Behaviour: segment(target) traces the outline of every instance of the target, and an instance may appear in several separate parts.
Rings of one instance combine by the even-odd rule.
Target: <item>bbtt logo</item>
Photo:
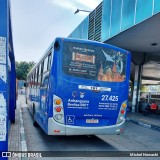
[[[84,98],[85,94],[84,92],[80,92],[80,98]]]

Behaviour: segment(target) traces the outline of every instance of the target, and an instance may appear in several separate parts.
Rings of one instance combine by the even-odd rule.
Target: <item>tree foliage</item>
[[[32,68],[35,64],[35,62],[31,61],[33,62],[24,62],[26,61],[18,62],[16,60],[16,76],[18,80],[26,80],[27,75]]]

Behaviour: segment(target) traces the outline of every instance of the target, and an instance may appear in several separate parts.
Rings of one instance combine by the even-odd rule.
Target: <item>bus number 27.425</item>
[[[101,100],[104,101],[118,101],[118,96],[109,95],[111,96],[107,95],[102,95],[102,96]]]

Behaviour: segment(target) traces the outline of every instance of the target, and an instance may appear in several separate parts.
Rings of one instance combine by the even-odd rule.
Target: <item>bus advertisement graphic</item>
[[[122,52],[117,51],[107,48],[97,46],[93,46],[84,44],[72,43],[67,44],[67,41],[63,51],[68,53],[64,56],[63,66],[63,69],[66,74],[83,78],[97,80],[103,81],[120,82],[124,81],[126,76],[126,54],[120,53]]]

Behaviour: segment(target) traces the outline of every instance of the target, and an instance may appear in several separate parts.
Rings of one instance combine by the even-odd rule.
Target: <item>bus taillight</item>
[[[122,107],[125,109],[127,106],[127,104],[126,103],[122,103]]]
[[[60,105],[61,104],[61,100],[59,99],[55,99],[55,103],[56,105]]]
[[[121,123],[125,121],[125,116],[127,105],[127,101],[128,100],[124,101],[121,105],[119,112],[119,113],[116,124],[117,124]]]
[[[55,95],[53,95],[53,117],[55,121],[59,123],[64,124],[64,113],[63,102],[61,98]]]
[[[58,121],[62,119],[63,117],[63,115],[61,114],[57,114],[56,116],[55,114],[55,119]]]
[[[57,106],[59,107],[56,107],[56,110],[55,108],[56,112],[61,112],[61,107]]]
[[[121,110],[121,114],[124,114],[125,112],[125,110]]]

